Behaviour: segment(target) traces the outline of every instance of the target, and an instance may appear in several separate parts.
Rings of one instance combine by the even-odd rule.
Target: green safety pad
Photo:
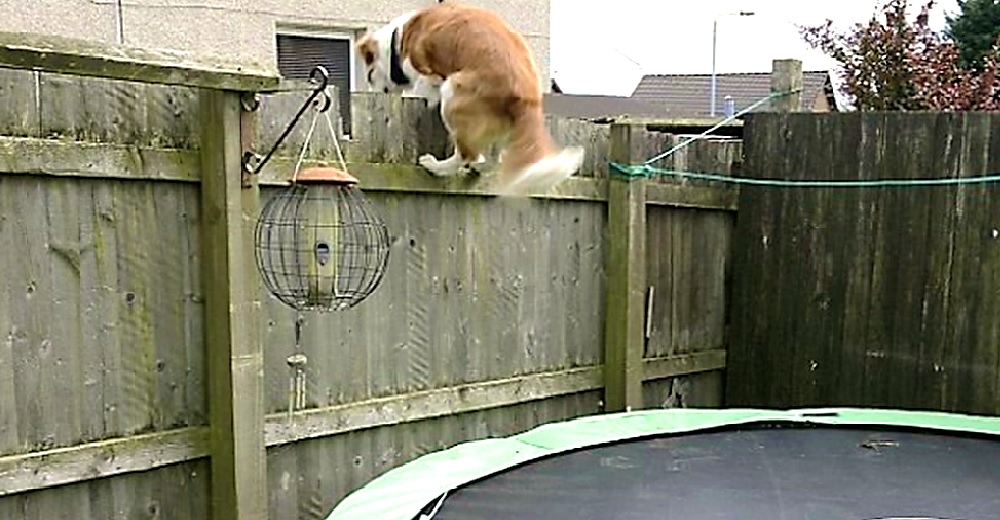
[[[500,472],[539,458],[573,450],[656,435],[678,434],[757,423],[777,422],[822,425],[899,427],[995,435],[1000,436],[1000,417],[975,416],[940,412],[907,411],[887,409],[841,408],[778,410],[745,409],[688,409],[649,410],[588,416],[560,422],[549,423],[510,437],[469,441],[441,451],[427,454],[388,472],[348,496],[335,507],[326,520],[412,520],[424,506],[466,483]]]

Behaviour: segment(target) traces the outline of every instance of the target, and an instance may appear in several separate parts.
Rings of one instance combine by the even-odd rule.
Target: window
[[[290,79],[308,79],[311,70],[318,65],[325,67],[329,73],[331,85],[336,87],[338,94],[344,134],[349,134],[351,123],[350,93],[353,85],[353,43],[349,36],[324,37],[319,35],[278,34],[276,43],[279,74]]]

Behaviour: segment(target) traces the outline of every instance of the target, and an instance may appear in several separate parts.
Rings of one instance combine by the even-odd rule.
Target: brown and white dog
[[[498,190],[501,194],[522,194],[532,191],[545,191],[579,170],[583,157],[583,147],[559,148],[545,126],[540,77],[534,57],[524,38],[495,14],[485,9],[448,1],[403,14],[381,28],[367,34],[356,43],[356,50],[366,65],[368,84],[376,91],[414,94],[428,99],[431,105],[439,103],[442,118],[455,146],[454,155],[443,160],[426,153],[417,161],[434,176],[451,176],[484,162],[482,154],[491,144],[498,143],[501,147]]]

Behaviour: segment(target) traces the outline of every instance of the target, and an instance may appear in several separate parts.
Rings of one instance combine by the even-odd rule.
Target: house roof
[[[613,119],[623,116],[640,117],[664,117],[672,115],[668,110],[646,100],[632,97],[597,95],[587,95],[552,93],[546,93],[543,98],[543,109],[546,114],[567,118],[576,118],[590,120]]]
[[[640,99],[669,109],[672,114],[685,117],[708,116],[710,111],[711,74],[654,75],[650,74],[642,77],[632,94],[633,98]],[[770,72],[752,73],[717,74],[716,107],[717,115],[724,114],[724,100],[726,96],[732,96],[736,110],[744,109],[770,94]],[[830,107],[835,107],[834,94],[829,71],[805,71],[803,75],[802,111],[813,110],[813,105],[819,94],[824,93],[827,97]],[[765,104],[761,109],[767,109]]]

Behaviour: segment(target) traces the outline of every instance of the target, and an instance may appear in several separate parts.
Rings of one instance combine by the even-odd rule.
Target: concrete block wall
[[[30,0],[0,0],[0,11],[8,15],[0,18],[0,30],[36,32],[112,43],[119,42],[132,46],[186,51],[209,60],[216,57],[264,68],[276,68],[275,33],[282,30],[320,34],[337,32],[355,35],[386,22],[401,12],[428,4],[429,0]],[[525,35],[535,52],[546,90],[549,84],[550,0],[466,0],[496,11]]]

